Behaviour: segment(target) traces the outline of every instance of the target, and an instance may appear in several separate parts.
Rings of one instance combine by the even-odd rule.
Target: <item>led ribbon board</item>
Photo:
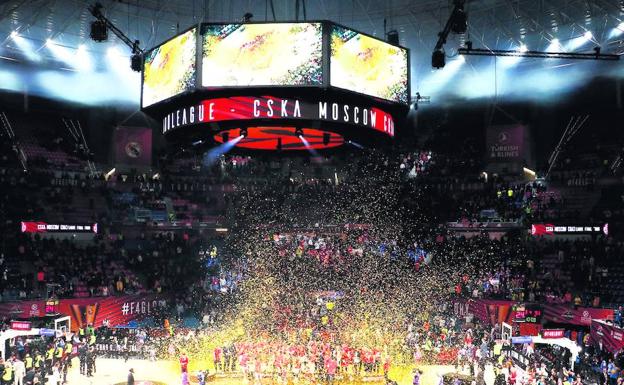
[[[166,134],[173,130],[178,130],[187,126],[205,123],[215,123],[229,121],[240,121],[263,120],[277,121],[306,120],[352,125],[382,133],[390,137],[394,137],[394,121],[392,115],[377,107],[345,104],[320,100],[316,102],[306,101],[293,98],[279,98],[271,96],[254,97],[250,96],[208,99],[193,105],[184,106],[166,114],[162,121],[162,133]]]

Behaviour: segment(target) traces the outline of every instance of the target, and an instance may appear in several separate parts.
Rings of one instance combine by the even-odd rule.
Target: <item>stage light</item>
[[[223,143],[227,143],[229,140],[229,131],[228,133],[227,131],[223,133],[222,136]]]
[[[108,32],[107,27],[105,22],[101,20],[96,20],[91,23],[90,38],[97,42],[102,42],[108,40]]]
[[[245,138],[249,135],[248,134],[247,128],[241,128],[240,131],[240,136],[241,138]]]
[[[624,22],[620,22],[617,26],[613,28],[609,34],[609,38],[617,37],[623,34],[624,34]]]
[[[513,66],[517,64],[522,60],[522,56],[512,55],[513,56],[508,56],[498,59],[501,65],[508,68]],[[520,46],[515,47],[511,47],[511,49],[516,51],[519,53],[524,53],[528,51],[528,48],[526,44],[522,43],[521,42]]]
[[[13,31],[10,36],[15,44],[22,52],[27,59],[34,61],[40,61],[41,59],[40,55],[37,52],[29,40],[20,35],[17,31]]]
[[[276,147],[277,151],[281,151],[282,149],[282,138],[277,138],[277,143]]]
[[[131,69],[136,72],[140,72],[142,71],[143,63],[143,58],[142,54],[138,53],[131,55]]]
[[[116,172],[116,168],[113,168],[104,175],[105,179],[106,180],[107,180]]]
[[[330,133],[323,133],[323,145],[327,146],[329,144],[331,136],[330,137]]]
[[[597,47],[596,47],[593,49],[597,57],[598,56],[601,54],[601,47],[599,46]]]
[[[445,67],[445,55],[444,51],[440,50],[435,50],[432,55],[432,67],[438,69]]]
[[[529,179],[534,180],[536,177],[536,172],[526,167],[523,167],[523,173],[529,177]]]
[[[569,40],[565,48],[567,52],[568,51],[573,51],[579,48],[587,43],[592,40],[593,36],[593,35],[591,31],[585,31],[583,35],[578,36]]]
[[[396,30],[390,30],[386,35],[386,41],[391,44],[394,45],[398,46],[400,44],[400,40],[398,31]]]
[[[555,38],[553,39],[552,39],[550,43],[546,49],[546,52],[558,52],[563,50],[563,48],[560,43],[559,39]]]
[[[297,127],[295,130],[295,135],[299,137],[303,137],[303,131],[301,127]]]

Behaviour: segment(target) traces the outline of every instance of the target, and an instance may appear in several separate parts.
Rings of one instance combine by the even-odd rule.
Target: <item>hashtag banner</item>
[[[132,295],[111,297],[97,297],[74,299],[61,299],[57,308],[58,313],[71,317],[71,327],[74,331],[89,324],[99,328],[106,320],[111,327],[128,325],[129,323],[151,317],[158,320],[168,303],[168,296],[155,294]],[[41,317],[45,315],[45,301],[23,301],[0,303],[0,317],[11,319]]]

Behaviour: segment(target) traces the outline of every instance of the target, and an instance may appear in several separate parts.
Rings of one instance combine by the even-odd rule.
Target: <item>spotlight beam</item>
[[[314,157],[318,157],[320,156],[318,152],[313,148],[303,135],[299,135],[299,137],[302,142],[310,154],[314,156]]]
[[[239,136],[218,146],[211,149],[205,153],[203,161],[204,165],[209,166],[215,163],[223,154],[227,153],[235,147],[237,143],[243,139],[243,136]]]
[[[598,60],[615,61],[620,60],[620,56],[613,54],[591,53],[554,52],[533,51],[511,50],[495,50],[475,48],[471,49],[463,48],[459,48],[458,53],[462,55],[489,56],[518,57],[543,58],[550,58],[582,60]]]

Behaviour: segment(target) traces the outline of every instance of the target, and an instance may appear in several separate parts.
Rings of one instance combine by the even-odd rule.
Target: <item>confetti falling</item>
[[[341,182],[303,179],[296,175],[284,184],[242,185],[234,199],[235,210],[231,215],[235,222],[227,241],[233,260],[244,261],[244,278],[235,293],[228,296],[217,326],[181,343],[197,365],[218,369],[218,355],[232,348],[247,362],[261,361],[277,370],[281,355],[287,356],[289,371],[299,364],[297,349],[307,350],[306,359],[315,362],[313,350],[341,351],[341,358],[350,350],[357,351],[362,360],[368,351],[374,357],[375,373],[381,373],[381,363],[412,364],[419,344],[408,341],[409,331],[415,324],[419,328],[431,321],[448,302],[457,281],[467,274],[472,275],[478,267],[494,266],[503,244],[496,247],[478,240],[450,240],[440,243],[435,238],[446,235],[437,223],[438,219],[431,211],[433,198],[428,187],[405,182],[398,167],[382,154],[371,151],[353,163]],[[415,264],[414,250],[422,250]],[[231,365],[252,365],[236,362]]]

